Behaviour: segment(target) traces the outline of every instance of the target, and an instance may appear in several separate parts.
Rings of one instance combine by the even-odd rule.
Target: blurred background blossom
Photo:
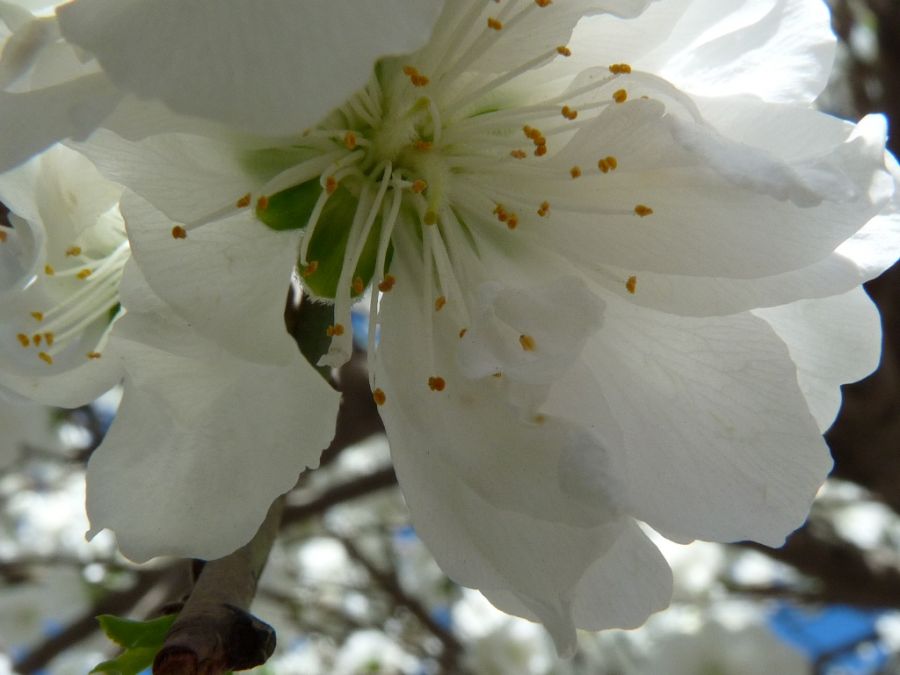
[[[272,554],[252,611],[277,629],[279,645],[275,655],[257,674],[484,674],[835,675],[900,673],[900,396],[900,266],[866,286],[882,312],[885,340],[881,368],[863,382],[845,387],[843,412],[826,436],[837,461],[832,480],[822,489],[808,524],[776,552],[759,545],[675,544],[655,538],[676,573],[673,606],[637,630],[579,635],[580,652],[570,661],[558,661],[551,641],[540,627],[496,611],[479,593],[457,587],[443,575],[409,525],[360,358],[343,367],[341,380],[346,396],[335,441],[323,457],[323,470],[305,474],[289,500],[281,539]],[[179,600],[190,586],[191,563],[161,559],[138,568],[118,555],[106,532],[85,543],[84,465],[109,424],[117,403],[115,393],[90,406],[70,412],[3,400],[0,409],[0,673],[82,674],[113,652],[92,618],[101,612],[144,618]],[[833,82],[819,104],[829,112],[850,119],[882,111],[897,125],[900,117],[900,4],[895,0],[832,0],[835,30],[843,41]],[[893,134],[892,151],[900,153],[900,134]]]

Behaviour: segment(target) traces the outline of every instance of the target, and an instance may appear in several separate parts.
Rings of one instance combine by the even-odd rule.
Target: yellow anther
[[[572,179],[576,179],[580,177],[581,177],[582,173],[581,167],[577,166],[573,166],[570,170],[569,172],[572,178]]]
[[[535,0],[535,4],[539,7],[543,8],[548,6],[552,4],[552,0]]]
[[[414,181],[411,187],[411,191],[416,194],[420,194],[424,192],[427,188],[427,182],[421,179],[416,179],[418,180]]]
[[[35,320],[39,322],[43,321],[44,317],[43,313],[39,311],[35,311],[30,313],[30,314]]]
[[[179,225],[175,225],[171,230],[171,234],[174,239],[187,239],[187,232],[185,228]]]
[[[614,74],[629,74],[632,72],[632,68],[629,64],[621,63],[619,64],[613,64],[609,66],[610,72]]]
[[[325,190],[329,195],[334,193],[338,187],[338,183],[337,179],[333,176],[328,176],[326,179]]]
[[[365,289],[365,285],[363,279],[358,276],[353,279],[351,286],[352,292],[357,295],[362,294]]]
[[[519,220],[517,215],[513,213],[509,217],[506,224],[509,230],[515,230],[519,224]]]
[[[55,274],[55,270],[50,264],[46,264],[44,268],[44,271],[47,276],[52,276]]]
[[[519,338],[519,342],[521,346],[524,351],[533,352],[536,348],[536,342],[532,336],[523,334]]]
[[[85,268],[78,272],[76,276],[77,276],[77,278],[81,280],[85,280],[92,274],[92,270]]]
[[[566,105],[561,109],[561,113],[563,117],[569,120],[575,120],[578,115],[578,111],[571,108],[567,105]]]
[[[377,387],[372,393],[373,399],[377,406],[381,406],[385,404],[386,400],[386,396],[383,390]]]
[[[326,335],[329,337],[342,336],[346,330],[342,324],[338,323],[339,324],[329,325],[326,329]]]
[[[249,206],[252,198],[250,193],[249,192],[236,201],[236,208],[245,208]]]
[[[434,303],[435,311],[441,311],[447,303],[446,297],[442,295],[437,298]]]
[[[642,204],[635,205],[634,212],[635,214],[641,217],[645,217],[650,215],[654,213],[653,209],[647,206]]]
[[[566,45],[561,45],[556,48],[557,53],[565,57],[570,57],[572,53],[570,49]]]
[[[53,346],[55,339],[55,334],[52,332],[46,332],[43,334],[46,342],[48,346]]]
[[[493,30],[498,31],[502,30],[503,26],[502,22],[490,16],[487,20],[487,27]]]
[[[32,341],[35,346],[39,346],[41,343],[43,339],[42,335],[38,334],[36,334],[32,336]]]
[[[543,156],[547,154],[547,147],[546,143],[537,146],[534,152],[534,156]]]
[[[417,140],[414,144],[415,148],[420,151],[430,151],[433,147],[433,143],[428,141],[422,140]]]
[[[630,294],[634,294],[636,292],[637,278],[636,276],[630,276],[627,280],[625,285],[627,290]]]
[[[396,282],[396,278],[392,275],[388,274],[384,278],[378,285],[378,290],[384,293],[390,292],[393,288]]]
[[[461,340],[467,334],[468,330],[467,328],[463,328],[458,332],[458,336]]]
[[[510,152],[510,154],[513,158],[520,159],[524,159],[527,157],[527,153],[523,150],[517,149]]]
[[[38,357],[48,365],[53,365],[53,359],[51,355],[43,351],[38,353]]]
[[[423,87],[429,84],[430,80],[415,68],[411,66],[405,66],[403,69],[404,74],[408,76],[414,87]]]
[[[7,238],[7,234],[5,230],[5,228],[1,229],[0,230],[0,243],[6,242]]]
[[[598,161],[598,167],[602,173],[608,173],[609,171],[614,170],[618,167],[618,163],[616,158],[612,156],[608,156],[603,158]]]
[[[546,417],[542,414],[538,414],[532,417],[532,419],[535,424],[541,425],[545,423],[546,419]]]
[[[442,377],[438,376],[433,376],[428,378],[428,385],[431,390],[437,392],[443,391],[446,387],[446,381]]]
[[[268,209],[269,204],[269,200],[268,196],[263,195],[258,198],[256,207],[258,211],[264,211]]]
[[[87,355],[86,355],[88,359],[95,360],[101,358],[102,354],[99,352],[94,351],[87,353]]]
[[[307,278],[313,275],[317,271],[319,266],[319,261],[313,260],[308,262],[306,266],[302,268],[301,273],[300,271],[302,277]]]
[[[543,201],[536,213],[541,217],[546,217],[549,213],[550,209],[550,205],[549,201]]]
[[[81,255],[82,249],[78,246],[72,246],[67,248],[65,252],[66,257],[72,257]]]
[[[433,210],[428,209],[424,215],[423,220],[424,224],[429,225],[434,225],[438,222],[438,217],[437,213]]]
[[[28,336],[22,333],[18,333],[16,337],[20,343],[23,348],[26,348],[30,346],[30,340]]]
[[[620,104],[625,102],[628,97],[627,91],[624,89],[620,89],[613,93],[613,98],[615,102]]]
[[[354,150],[357,146],[358,141],[356,135],[353,131],[347,131],[343,139],[344,145],[350,150]]]

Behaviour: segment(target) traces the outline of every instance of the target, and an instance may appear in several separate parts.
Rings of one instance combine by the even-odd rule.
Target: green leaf
[[[100,626],[109,639],[125,649],[123,653],[114,659],[98,664],[91,672],[112,675],[136,675],[152,665],[153,659],[163,644],[166,635],[177,617],[173,614],[148,621],[134,621],[110,615],[102,615],[97,617]]]

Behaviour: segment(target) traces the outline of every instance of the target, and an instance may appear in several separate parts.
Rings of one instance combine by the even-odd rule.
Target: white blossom
[[[373,56],[424,43],[436,3],[393,3],[381,13],[368,5],[267,3],[270,13],[232,2],[227,12],[169,2],[78,0],[59,12],[63,36],[92,53],[125,102],[129,92],[160,99],[178,114],[112,117],[81,148],[109,178],[129,188],[121,202],[140,292],[121,294],[125,308],[141,314],[128,336],[139,349],[123,357],[136,363],[148,341],[163,350],[187,330],[200,341],[191,358],[227,353],[249,362],[270,361],[285,339],[282,311],[287,284],[296,271],[307,292],[335,307],[324,365],[339,366],[351,355],[350,306],[371,285],[369,348],[371,387],[389,435],[394,464],[418,533],[453,580],[479,590],[503,610],[545,623],[563,654],[575,648],[575,628],[634,627],[668,602],[672,582],[666,562],[636,524],[641,520],[675,541],[752,539],[774,546],[800,524],[831,463],[821,433],[835,419],[839,384],[862,377],[878,364],[878,314],[858,285],[891,265],[900,247],[895,196],[897,165],[884,151],[885,120],[873,115],[855,126],[812,110],[810,103],[825,84],[834,51],[825,5],[818,0],[568,0],[447,1],[424,48],[378,61],[366,84]],[[194,552],[207,554],[215,533],[230,526],[226,518],[166,520],[132,552],[190,552],[190,532],[203,531]],[[264,382],[243,443],[280,441],[290,409],[279,397],[266,398]],[[191,395],[165,411],[176,416],[221,382],[184,375],[179,360],[137,382],[135,399],[189,377]],[[234,479],[266,463],[194,454],[187,422],[179,461],[216,467],[208,481],[234,490]],[[95,526],[125,530],[143,514],[116,488],[88,505]],[[328,40],[337,23],[364,38],[347,69]],[[132,427],[150,435],[146,416],[122,414],[110,436],[125,447]],[[397,48],[370,38],[361,18],[392,27]],[[158,471],[158,460],[137,445],[119,457],[141,456],[141,471]],[[127,470],[111,460],[104,487]]]

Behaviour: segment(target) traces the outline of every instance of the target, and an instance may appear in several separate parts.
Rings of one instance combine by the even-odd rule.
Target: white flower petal
[[[173,237],[173,222],[143,199],[132,193],[126,193],[122,200],[122,210],[127,223],[134,257],[151,288],[198,332],[246,359],[268,363],[282,363],[293,358],[296,348],[285,327],[283,314],[292,272],[295,264],[300,235],[299,231],[275,232],[262,225],[249,208],[205,226],[188,230],[184,238]]]
[[[835,52],[835,37],[831,31],[828,8],[819,0],[737,0],[726,2],[719,0],[668,0],[654,3],[638,18],[624,22],[598,17],[585,20],[576,29],[571,44],[574,54],[594,63],[627,62],[637,69],[660,74],[681,89],[698,95],[723,96],[746,93],[771,101],[809,103],[819,94],[827,82]]]
[[[483,589],[490,597],[511,593],[528,616],[537,616],[552,631],[561,652],[573,647],[575,625],[636,625],[668,601],[668,573],[660,557],[641,549],[642,541],[635,541],[630,520],[620,515],[616,500],[621,489],[603,467],[606,453],[594,435],[550,417],[525,421],[504,400],[502,379],[469,380],[458,373],[451,357],[459,338],[452,326],[439,320],[435,325],[436,345],[433,363],[420,337],[425,329],[419,287],[403,281],[416,279],[422,268],[407,241],[398,248],[393,268],[398,283],[384,299],[384,320],[378,356],[376,380],[387,396],[381,407],[398,476],[419,533],[447,573],[464,585]],[[575,609],[581,586],[614,571],[625,559],[639,560],[642,572],[653,578],[642,590],[630,589],[594,607]],[[447,385],[444,391],[428,391],[427,380],[433,366]],[[571,475],[590,462],[592,470],[590,477]]]
[[[587,343],[583,368],[592,372],[622,432],[622,445],[609,441],[610,469],[627,491],[628,510],[671,538],[682,540],[697,538],[725,541],[751,539],[778,546],[787,534],[803,522],[813,497],[831,466],[830,455],[797,384],[796,371],[784,344],[764,322],[747,314],[699,319],[688,319],[635,308],[609,297],[603,328]]]
[[[237,201],[247,193],[255,191],[261,182],[253,179],[240,162],[240,150],[235,144],[201,136],[176,133],[155,135],[136,142],[128,141],[109,131],[97,130],[86,143],[76,145],[77,149],[90,158],[108,179],[120,183],[159,207],[170,218],[183,223],[189,223],[233,207]]]
[[[840,385],[857,381],[872,372],[878,365],[881,352],[881,331],[878,310],[860,286],[840,296],[798,302],[778,307],[758,310],[753,313],[767,321],[788,347],[792,358],[797,365],[800,386],[823,433],[833,423],[841,404]]]
[[[586,630],[598,630],[640,627],[649,615],[666,607],[672,595],[672,575],[670,567],[659,550],[634,522],[629,522],[622,529],[616,541],[605,554],[591,565],[576,587],[573,614],[576,627]],[[536,616],[512,594],[507,591],[489,589],[482,592],[498,607],[507,612],[535,620]],[[621,583],[626,578],[629,583]]]
[[[65,138],[83,139],[108,116],[120,99],[122,94],[113,87],[103,74],[86,75],[60,85],[19,93],[0,92],[0,172],[10,169],[59,140]]]
[[[733,175],[722,176],[721,166],[727,155],[717,157],[695,145],[691,151],[672,137],[672,129],[658,102],[638,100],[616,107],[600,116],[590,129],[575,134],[568,151],[560,156],[553,180],[488,176],[483,179],[484,189],[514,191],[522,201],[548,199],[553,206],[548,220],[555,226],[541,228],[541,238],[567,256],[588,265],[607,264],[631,270],[697,276],[752,278],[782,273],[822,260],[878,212],[894,192],[894,181],[884,169],[883,136],[875,120],[865,120],[849,136],[850,127],[833,120],[843,130],[845,141],[811,148],[808,158],[781,158],[766,147],[760,148],[767,158],[758,166],[783,166],[782,176],[791,176],[792,186],[782,194],[774,183],[742,166],[740,153],[733,157]],[[607,176],[597,171],[572,181],[567,168],[576,163],[587,168],[607,153],[617,158],[618,168]],[[800,125],[813,113],[782,107],[771,125],[757,124],[759,130],[767,127],[775,135],[788,132],[787,118]],[[639,218],[631,211],[638,203],[654,209],[651,215]],[[747,138],[729,133],[731,140],[749,145]],[[823,202],[818,206],[808,206],[814,194]],[[603,213],[618,208],[623,215]],[[830,187],[841,186],[838,195]]]
[[[463,373],[469,378],[478,378],[500,373],[514,380],[534,384],[548,383],[559,377],[575,360],[588,336],[600,327],[602,304],[578,277],[564,277],[550,284],[523,289],[504,288],[498,284],[484,284],[480,289],[482,315],[475,319],[460,342],[459,358]]]
[[[298,353],[287,365],[262,365],[238,359],[192,331],[187,324],[171,315],[129,313],[117,327],[117,344],[126,358],[125,392],[115,422],[89,463],[87,508],[94,533],[106,527],[115,531],[121,551],[132,559],[142,561],[162,554],[213,559],[228,554],[251,539],[274,498],[292,488],[300,471],[318,464],[320,454],[332,437],[339,397]],[[133,298],[137,290],[123,292]]]
[[[293,0],[195,0],[187,4],[178,0],[79,0],[58,8],[58,16],[64,37],[94,54],[118,87],[146,98],[159,98],[178,112],[226,122],[242,129],[268,135],[295,133],[314,123],[365,83],[378,56],[414,50],[427,39],[442,3],[438,0],[382,0],[377,3],[361,3],[357,0],[332,0],[328,2],[297,2]]]

